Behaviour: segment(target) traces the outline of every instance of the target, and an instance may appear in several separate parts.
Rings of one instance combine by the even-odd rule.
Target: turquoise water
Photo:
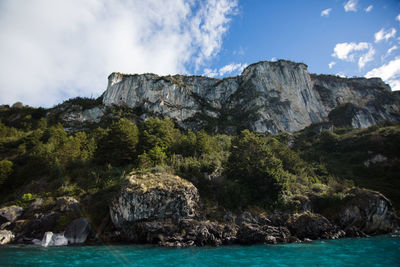
[[[349,239],[318,241],[306,244],[259,245],[251,246],[233,246],[192,248],[180,249],[133,245],[117,246],[91,246],[57,247],[46,248],[30,246],[8,246],[0,247],[0,266],[110,266],[225,266],[355,266],[400,266],[400,234],[360,239]]]

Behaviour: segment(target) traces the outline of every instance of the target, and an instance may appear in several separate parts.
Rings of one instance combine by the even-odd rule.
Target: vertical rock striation
[[[384,120],[400,122],[400,98],[379,78],[342,78],[335,76],[309,74],[305,64],[281,60],[276,62],[261,62],[250,65],[239,76],[222,79],[217,79],[198,76],[159,76],[154,74],[132,75],[127,75],[116,73],[110,75],[107,89],[103,97],[103,104],[110,106],[114,105],[125,106],[136,109],[141,113],[159,116],[167,116],[175,120],[180,126],[196,130],[205,127],[215,131],[235,132],[245,127],[256,132],[266,132],[275,133],[281,131],[293,132],[301,130],[315,122],[330,121],[337,125],[356,128],[372,126]]]

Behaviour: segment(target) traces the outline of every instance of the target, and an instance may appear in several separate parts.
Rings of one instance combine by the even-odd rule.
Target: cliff
[[[175,120],[181,127],[196,130],[203,128],[215,131],[232,132],[245,128],[258,132],[266,132],[275,133],[280,131],[295,132],[301,130],[315,122],[330,121],[335,124],[349,126],[355,128],[364,128],[378,123],[385,120],[395,122],[400,121],[400,98],[379,78],[342,78],[335,76],[309,74],[306,64],[280,60],[276,62],[261,62],[249,65],[240,76],[218,79],[196,76],[159,76],[154,74],[128,75],[113,73],[109,76],[108,86],[103,97],[103,103],[107,106],[125,106],[139,110],[141,114],[150,115],[166,116]]]

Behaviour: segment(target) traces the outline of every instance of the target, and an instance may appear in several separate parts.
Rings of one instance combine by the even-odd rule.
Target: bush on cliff
[[[101,164],[106,164],[110,163],[113,165],[121,166],[122,165],[131,163],[136,160],[137,150],[137,146],[139,142],[139,131],[137,126],[129,120],[123,118],[118,121],[114,122],[104,135],[100,137],[97,144],[97,148],[95,152],[95,157],[97,161]]]
[[[244,130],[232,141],[231,152],[225,170],[226,177],[231,180],[241,185],[248,190],[250,201],[262,204],[270,204],[278,200],[278,198],[287,185],[291,175],[283,169],[281,160],[276,157],[266,142],[256,136],[248,130]]]

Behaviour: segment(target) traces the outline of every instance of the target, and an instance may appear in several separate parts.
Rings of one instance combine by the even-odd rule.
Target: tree
[[[12,172],[13,163],[11,161],[7,160],[1,160],[0,163],[0,185],[3,184],[10,175]]]
[[[198,155],[207,154],[211,152],[210,139],[210,138],[207,133],[204,130],[200,130],[196,135],[196,143],[195,148]]]
[[[169,149],[174,140],[175,129],[174,128],[174,124],[172,120],[168,118],[161,120],[157,118],[150,118],[145,121],[143,128],[141,139],[142,147],[143,151],[147,152],[155,147],[159,147],[166,151]]]
[[[284,189],[289,176],[289,174],[283,170],[281,161],[275,156],[266,143],[248,130],[243,130],[241,134],[233,139],[231,149],[231,153],[228,159],[225,173],[228,178],[242,185],[243,190],[250,193],[250,201],[254,203],[263,204],[269,204],[277,200],[279,196]]]
[[[133,162],[136,158],[137,154],[137,147],[139,140],[139,131],[136,125],[132,122],[123,118],[118,121],[113,123],[110,128],[104,136],[100,138],[98,142],[97,147],[95,154],[96,159],[101,163],[110,163],[114,165],[122,165]]]

